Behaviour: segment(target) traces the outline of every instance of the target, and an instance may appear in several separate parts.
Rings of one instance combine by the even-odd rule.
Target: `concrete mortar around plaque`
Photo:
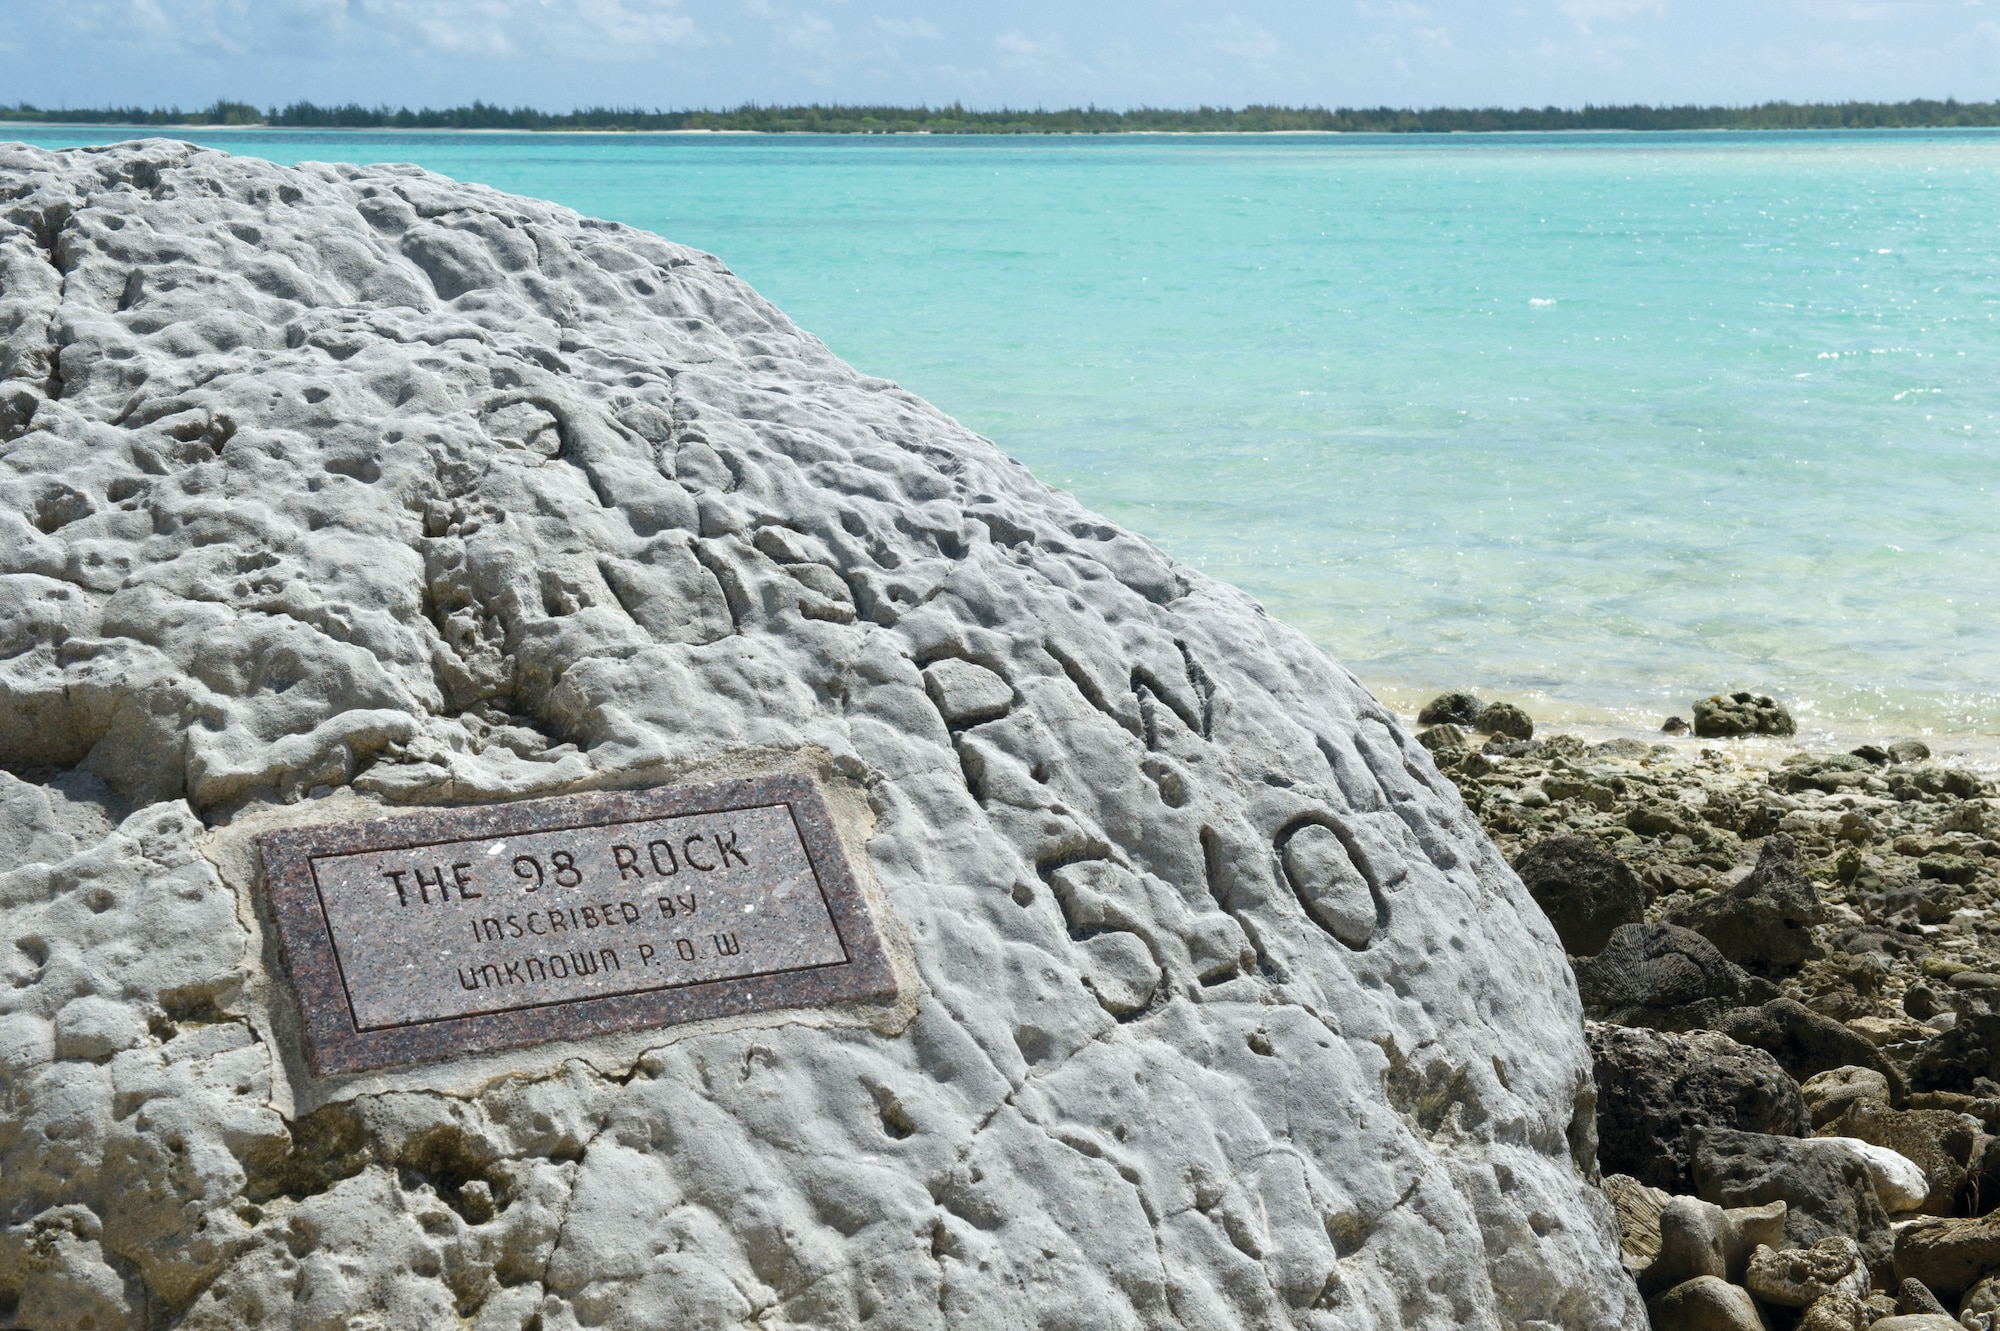
[[[769,775],[685,788],[610,792],[273,830],[258,836],[266,891],[299,1008],[309,1066],[322,1076],[730,1015],[895,997],[894,975],[821,794],[810,776]]]

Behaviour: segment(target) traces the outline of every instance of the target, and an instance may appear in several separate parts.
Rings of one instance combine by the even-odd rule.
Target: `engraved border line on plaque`
[[[326,923],[333,961],[341,982],[353,1027],[363,1033],[399,1029],[498,1013],[556,1007],[594,999],[559,998],[527,1003],[516,1003],[459,1014],[412,1018],[408,1021],[372,1024],[363,1022],[354,1006],[353,992],[331,919],[327,917],[324,890],[319,882],[318,862],[338,855],[310,855],[307,860],[322,918]],[[662,821],[649,816],[602,822],[579,822],[534,829],[534,836],[570,831],[606,831],[618,827]],[[808,855],[808,862],[837,943],[841,944],[842,964],[852,964],[852,952],[843,936],[823,879]],[[644,994],[669,989],[685,989],[704,984],[729,983],[729,979],[669,981],[654,985],[618,990],[603,997]],[[779,801],[763,804],[734,806],[722,811],[737,813],[761,809],[784,809],[804,849],[806,837],[789,802]],[[809,963],[760,971],[734,979],[761,978],[824,968],[827,963]],[[461,844],[466,838],[440,837],[422,841],[400,842],[389,848],[406,851],[439,845]]]
[[[282,955],[298,1004],[308,1064],[317,1075],[345,1073],[621,1031],[675,1025],[714,1017],[895,996],[894,976],[865,899],[853,876],[825,802],[812,778],[786,773],[687,787],[613,791],[509,803],[411,811],[365,821],[277,829],[260,835],[265,885]],[[362,854],[570,832],[603,833],[628,825],[710,815],[782,810],[801,850],[841,960],[811,961],[738,975],[674,980],[604,993],[544,999],[465,1012],[413,1016],[407,1021],[364,1024],[349,968],[367,961],[344,949],[320,874],[321,862]]]

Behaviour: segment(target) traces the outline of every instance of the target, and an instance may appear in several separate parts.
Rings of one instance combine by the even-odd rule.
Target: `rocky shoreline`
[[[1860,746],[1852,752],[1762,751],[1737,737],[1793,735],[1791,717],[1772,699],[1737,693],[1696,704],[1693,744],[1539,736],[1521,709],[1453,693],[1422,710],[1419,737],[1552,920],[1576,973],[1598,1080],[1597,1147],[1626,1256],[1657,1328],[2000,1328],[2000,908],[2000,814],[1983,774],[1911,740]],[[1667,735],[1692,728],[1672,717]]]

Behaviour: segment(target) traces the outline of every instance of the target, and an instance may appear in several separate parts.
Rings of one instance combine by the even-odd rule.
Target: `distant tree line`
[[[940,107],[745,105],[732,110],[647,111],[634,108],[594,108],[561,113],[474,103],[465,107],[414,110],[354,104],[324,107],[302,101],[264,111],[245,103],[224,101],[193,111],[171,108],[42,109],[25,103],[0,110],[0,121],[133,126],[208,126],[263,125],[282,128],[573,131],[709,130],[772,133],[1105,133],[1158,132],[1251,133],[1298,131],[1417,133],[1510,131],[1920,128],[2000,126],[2000,102],[1967,103],[1951,99],[1879,103],[1798,104],[1778,101],[1749,107],[1631,105],[1502,109],[1297,108],[1277,107],[1170,109],[969,110],[956,103]]]
[[[45,110],[24,102],[10,108],[0,108],[0,121],[63,124],[99,124],[123,126],[243,126],[268,124],[271,117],[251,104],[219,100],[207,108],[184,112],[179,107],[146,109],[138,107]]]

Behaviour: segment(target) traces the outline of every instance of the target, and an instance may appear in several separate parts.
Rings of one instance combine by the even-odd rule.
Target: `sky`
[[[1431,106],[1874,100],[1922,97],[2000,98],[2000,0],[1287,0],[1234,4],[1212,0],[1041,0],[929,3],[918,0],[58,0],[0,0],[1,101],[44,106],[205,105],[222,96],[266,107],[293,102],[447,106],[477,100],[558,110],[594,105],[676,108],[817,102],[1033,107],[1242,105]]]

